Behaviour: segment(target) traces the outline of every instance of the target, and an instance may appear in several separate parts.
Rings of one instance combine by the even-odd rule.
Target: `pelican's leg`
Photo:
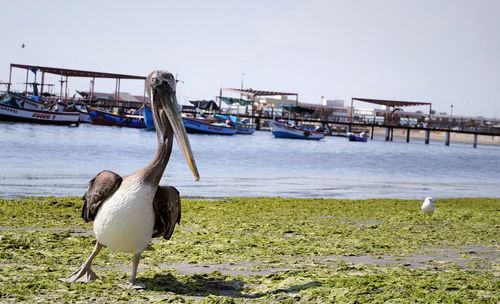
[[[73,282],[80,282],[87,283],[95,280],[99,277],[92,271],[91,266],[93,260],[101,250],[103,246],[97,241],[96,244],[91,254],[88,258],[82,265],[82,266],[68,277],[59,280],[70,283]]]
[[[138,285],[136,281],[136,276],[138,267],[141,257],[142,252],[134,254],[134,256],[132,262],[132,269],[131,276],[128,284],[121,284],[120,286],[127,289],[144,289],[146,285],[139,283]]]

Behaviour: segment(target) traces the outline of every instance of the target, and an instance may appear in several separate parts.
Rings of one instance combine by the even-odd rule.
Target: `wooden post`
[[[95,84],[95,77],[93,77],[92,82],[91,91],[90,93],[89,104],[91,104],[90,101],[92,101],[94,99],[94,95],[95,89],[94,90]],[[144,97],[146,93],[145,94],[145,89],[144,92]]]
[[[66,76],[65,87],[65,99],[64,103],[65,105],[67,104],[68,94],[68,76]]]
[[[12,64],[10,65],[9,80],[8,86],[7,89],[9,93],[11,89],[12,77]]]
[[[27,95],[28,87],[28,77],[29,69],[26,69],[26,74],[25,87],[25,91]]]
[[[115,89],[114,96],[115,104],[117,104],[118,96],[118,78],[116,78],[115,81]]]
[[[350,123],[348,126],[348,132],[351,132],[352,130],[353,114],[353,98],[351,98],[351,102],[350,115],[349,121]]]
[[[477,133],[473,135],[473,148],[477,148],[477,145],[478,137]]]
[[[450,145],[450,131],[446,131],[445,136],[445,145],[448,146]]]
[[[393,138],[394,128],[391,127],[390,130],[390,141],[393,141]]]
[[[121,83],[121,79],[118,79],[118,86],[117,90],[118,102],[120,99],[120,95]]]
[[[40,96],[43,96],[44,88],[44,81],[45,77],[45,73],[44,71],[42,72],[41,83]]]
[[[385,141],[389,141],[390,135],[390,129],[388,126],[385,131]]]
[[[429,144],[430,138],[430,130],[425,130],[425,144]]]
[[[371,130],[370,139],[373,140],[374,129],[374,125],[372,125]]]
[[[410,141],[410,133],[411,129],[409,127],[407,130],[406,142],[409,143]]]

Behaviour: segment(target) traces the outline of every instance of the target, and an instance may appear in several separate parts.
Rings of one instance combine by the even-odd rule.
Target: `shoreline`
[[[473,134],[452,133],[450,135],[450,146],[454,143],[467,144],[473,145]],[[500,146],[500,136],[492,136],[478,135],[478,145]],[[438,131],[431,131],[430,136],[430,141],[445,142],[445,138],[446,132]],[[412,130],[410,134],[410,143],[413,140],[425,140],[425,132],[421,130]],[[394,137],[406,141],[406,130],[402,129],[394,129]],[[385,128],[374,128],[374,136],[385,138]]]

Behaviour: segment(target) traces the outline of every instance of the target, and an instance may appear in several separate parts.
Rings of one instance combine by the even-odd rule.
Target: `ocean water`
[[[500,146],[479,146],[475,149],[469,144],[452,144],[447,147],[441,142],[432,142],[428,146],[418,139],[406,144],[403,139],[387,142],[380,138],[364,143],[351,142],[341,137],[328,137],[318,142],[274,138],[270,132],[259,131],[252,135],[221,136],[201,135],[189,135],[194,154],[201,176],[200,182],[196,182],[176,144],[161,183],[176,186],[184,197],[262,196],[344,198],[378,198],[387,197],[421,199],[427,196],[440,197],[500,197]],[[78,127],[51,126],[17,123],[0,123],[0,197],[68,195],[81,196],[85,191],[89,180],[102,170],[107,169],[124,176],[144,166],[153,156],[156,145],[156,136],[154,132],[128,128],[97,126],[82,124]]]

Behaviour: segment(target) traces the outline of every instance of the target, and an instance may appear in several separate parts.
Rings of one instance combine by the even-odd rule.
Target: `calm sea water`
[[[303,197],[362,198],[391,197],[421,199],[426,196],[441,197],[500,197],[500,147],[490,146],[479,146],[474,150],[471,145],[453,144],[447,148],[441,141],[428,145],[416,140],[408,144],[402,140],[389,143],[380,138],[364,143],[348,142],[346,138],[330,137],[318,142],[274,138],[270,132],[261,131],[251,136],[240,135],[228,137],[221,136],[189,135],[195,157],[201,176],[200,182],[196,182],[176,144],[162,181],[178,188],[183,196],[221,197],[226,196],[270,196]],[[81,196],[85,191],[88,181],[104,168],[125,175],[129,174],[145,165],[151,158],[156,147],[156,137],[154,132],[126,128],[97,126],[82,124],[79,128],[15,123],[0,123],[0,197],[64,195]]]

